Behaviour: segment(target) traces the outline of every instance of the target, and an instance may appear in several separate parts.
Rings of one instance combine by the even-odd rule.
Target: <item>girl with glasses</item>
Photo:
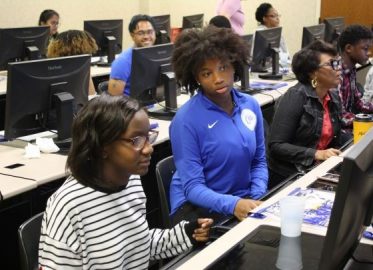
[[[147,269],[150,259],[168,258],[186,251],[196,243],[207,241],[211,219],[199,219],[194,222],[182,221],[170,229],[149,229],[146,219],[146,199],[139,176],[147,173],[153,148],[151,144],[156,140],[158,134],[150,129],[149,121],[146,111],[140,107],[138,102],[127,97],[121,96],[115,97],[104,94],[91,100],[79,113],[73,124],[72,144],[67,161],[67,167],[72,174],[65,182],[48,200],[42,223],[39,251],[39,263],[41,269]]]

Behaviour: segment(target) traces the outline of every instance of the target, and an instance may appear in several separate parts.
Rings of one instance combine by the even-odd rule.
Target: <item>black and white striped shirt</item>
[[[146,199],[139,176],[132,176],[125,189],[118,192],[108,194],[80,184],[75,178],[69,177],[61,187],[49,198],[43,219],[39,249],[39,265],[44,269],[146,269],[150,259],[157,259],[171,257],[184,252],[190,248],[192,244],[185,231],[185,220],[171,229],[153,229],[149,230],[145,215],[146,211],[145,207]]]

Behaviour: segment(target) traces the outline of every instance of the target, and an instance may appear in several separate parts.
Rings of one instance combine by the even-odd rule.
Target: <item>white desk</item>
[[[270,225],[280,227],[280,221],[268,217],[262,220],[258,219],[248,218],[238,224],[218,239],[191,258],[177,269],[187,270],[192,269],[196,270],[199,269],[204,269],[214,262],[218,260],[224,253],[232,248],[247,236],[259,226],[262,225]],[[265,201],[255,210],[259,210],[268,206],[276,202],[281,198],[288,195],[293,190],[296,188],[305,188],[316,180],[318,176],[325,174],[329,170],[342,161],[343,157],[331,157],[304,176],[293,183],[266,201]],[[327,228],[305,224],[302,224],[302,231],[323,236],[326,235]],[[373,241],[364,238],[360,242],[373,245]]]
[[[0,175],[0,191],[3,198],[3,199],[7,199],[9,198],[36,188],[38,184],[34,181],[6,175]]]

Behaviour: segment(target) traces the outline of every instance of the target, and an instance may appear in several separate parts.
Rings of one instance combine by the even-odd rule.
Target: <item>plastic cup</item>
[[[301,232],[301,227],[303,220],[305,205],[305,198],[297,196],[288,196],[283,198],[279,200],[280,207],[281,229],[281,234],[288,237],[296,237],[300,236]]]
[[[276,266],[278,269],[289,270],[298,270],[302,269],[303,266],[302,261],[301,238],[302,237],[288,237],[281,235],[281,238],[278,252],[278,256],[276,262]]]

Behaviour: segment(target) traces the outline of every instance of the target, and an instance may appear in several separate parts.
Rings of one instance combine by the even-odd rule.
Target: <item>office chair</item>
[[[21,264],[21,269],[26,270],[33,270],[38,269],[38,253],[39,241],[41,230],[41,225],[44,211],[27,220],[19,227],[18,232],[19,248],[20,252]]]
[[[108,91],[108,81],[103,81],[99,83],[97,87],[97,90],[98,94],[101,94]]]
[[[162,224],[163,228],[171,228],[171,222],[169,214],[170,205],[169,194],[169,190],[172,177],[176,169],[173,158],[173,156],[170,156],[158,162],[156,166],[156,172],[157,184],[159,193],[160,201],[160,208],[161,212]]]

